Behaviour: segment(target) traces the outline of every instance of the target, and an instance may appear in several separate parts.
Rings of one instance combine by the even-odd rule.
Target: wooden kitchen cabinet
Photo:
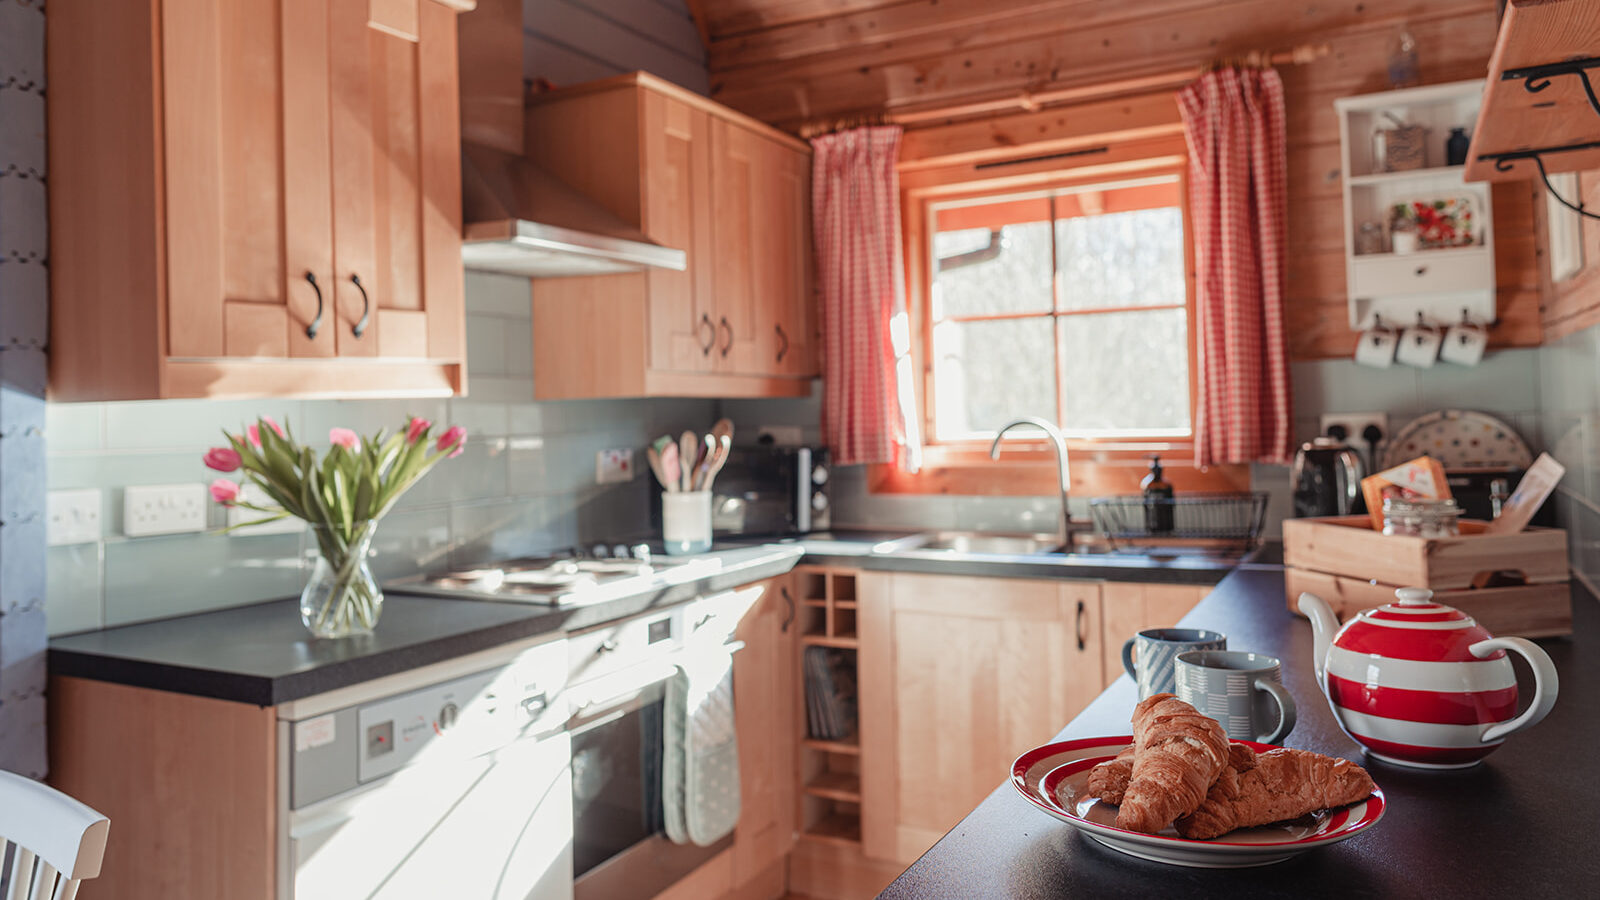
[[[1101,691],[1101,600],[1099,583],[867,572],[859,576],[861,812],[862,848],[866,856],[908,864],[922,854],[995,788],[1019,753],[1046,742]]]
[[[173,0],[160,4],[62,0],[49,8],[52,295],[51,397],[68,400],[241,396],[446,396],[464,389],[456,11],[432,0]]]
[[[1103,607],[1102,629],[1104,646],[1102,684],[1108,685],[1124,672],[1120,651],[1125,642],[1143,629],[1172,627],[1212,590],[1211,586],[1143,583],[1105,582],[1101,588]]]
[[[640,230],[652,241],[687,253],[687,270],[652,269],[642,273],[535,279],[532,284],[536,397],[543,399],[613,396],[793,396],[807,394],[818,371],[811,269],[810,150],[803,142],[642,72],[535,96],[527,106],[525,147],[530,158]]]
[[[795,600],[787,576],[755,586],[761,594],[737,626],[735,637],[746,645],[734,658],[734,683],[740,768],[741,812],[733,843],[733,885],[746,897],[782,895],[784,887],[784,861],[795,841],[795,795],[793,777],[796,750],[793,736],[795,685],[798,674]]]

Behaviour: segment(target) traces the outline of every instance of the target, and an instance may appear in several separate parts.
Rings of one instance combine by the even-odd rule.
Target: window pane
[[[1063,309],[1095,309],[1180,304],[1186,303],[1182,217],[1178,207],[1159,208],[1057,220],[1058,259],[1062,277]]]
[[[1050,317],[941,324],[934,329],[936,425],[939,439],[956,439],[995,432],[1009,420],[1022,415],[1037,415],[1054,422],[1057,416],[1055,404],[1055,364]]]
[[[1190,425],[1186,309],[1167,309],[1060,317],[1065,377],[1063,391],[1067,416],[1061,425],[1065,433],[1087,436],[1112,433],[1187,433]]]
[[[934,237],[935,274],[933,282],[933,313],[936,320],[950,316],[1049,311],[1052,305],[1050,228],[1048,221],[1004,225],[1000,230],[998,253],[991,258],[982,251],[991,246],[991,232],[986,228],[973,228],[937,233]]]

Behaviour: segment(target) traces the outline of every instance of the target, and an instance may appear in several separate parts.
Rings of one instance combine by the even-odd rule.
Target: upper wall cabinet
[[[48,7],[52,284],[51,398],[63,400],[311,396],[444,396],[464,390],[456,10],[433,0],[164,0],[160,3],[59,0]]]
[[[818,370],[811,280],[810,149],[800,141],[651,76],[638,73],[535,97],[527,110],[527,156],[662,245],[687,252],[685,271],[657,269],[639,273],[534,280],[532,289],[536,396],[541,399],[611,396],[788,396],[805,394]]]

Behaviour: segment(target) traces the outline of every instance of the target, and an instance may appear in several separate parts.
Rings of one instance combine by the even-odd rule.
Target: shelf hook
[[[1600,214],[1591,213],[1583,207],[1581,192],[1576,205],[1561,196],[1551,184],[1541,156],[1533,154],[1532,159],[1538,170],[1541,179],[1549,195],[1562,205],[1587,218],[1591,219],[1600,220]],[[1496,163],[1497,170],[1506,171],[1500,167],[1505,164],[1505,160],[1501,160]]]
[[[1600,101],[1589,79],[1588,70],[1600,66],[1600,58],[1585,58],[1507,70],[1501,76],[1502,80],[1521,79],[1526,92],[1534,94],[1544,91],[1551,85],[1553,77],[1561,75],[1576,75],[1582,83],[1589,103],[1596,115],[1600,117]]]

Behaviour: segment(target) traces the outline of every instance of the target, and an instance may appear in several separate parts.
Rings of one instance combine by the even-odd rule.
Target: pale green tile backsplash
[[[402,426],[409,414],[465,426],[470,435],[466,453],[442,464],[406,496],[379,527],[372,566],[385,579],[646,532],[651,482],[647,472],[628,484],[599,486],[594,483],[595,452],[609,447],[641,447],[657,433],[708,429],[717,416],[717,403],[709,400],[612,400],[533,403],[529,291],[526,279],[468,274],[466,283],[470,397],[447,400],[286,401],[181,401],[50,404],[47,421],[48,481],[50,489],[96,487],[104,492],[102,541],[50,549],[47,611],[52,635],[297,595],[309,572],[307,553],[315,551],[303,534],[227,536],[215,533],[146,538],[122,536],[122,488],[131,485],[211,481],[216,474],[199,462],[203,450],[220,442],[220,429],[237,429],[263,412],[285,422],[302,438],[320,437],[335,425],[366,432]],[[226,524],[225,510],[213,505],[209,522],[214,529]]]

